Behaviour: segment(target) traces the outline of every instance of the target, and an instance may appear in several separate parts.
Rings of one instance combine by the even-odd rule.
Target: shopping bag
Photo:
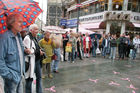
[[[64,51],[68,52],[72,52],[72,47],[70,43],[67,43],[66,48],[66,50]]]
[[[98,47],[96,50],[96,54],[100,54],[101,52]]]

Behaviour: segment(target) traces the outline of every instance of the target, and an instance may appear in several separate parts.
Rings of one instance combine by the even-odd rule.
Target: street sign
[[[72,20],[67,20],[67,27],[71,28],[72,27],[76,27],[77,25],[77,19],[70,19]]]
[[[76,4],[76,7],[82,7],[82,4]]]
[[[67,19],[61,19],[60,22],[60,26],[67,26]]]

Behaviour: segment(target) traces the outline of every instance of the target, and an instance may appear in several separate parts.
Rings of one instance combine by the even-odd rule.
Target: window
[[[132,11],[134,12],[138,12],[138,0],[133,0],[132,3]]]
[[[99,7],[99,3],[98,3],[96,4],[95,5],[95,11],[97,14],[100,10]]]
[[[106,3],[104,9],[105,7],[106,12],[108,9],[108,4]]]
[[[126,10],[131,10],[132,8],[132,3],[130,2],[128,2],[128,9]]]
[[[123,2],[125,0],[113,0],[113,10],[122,10]]]

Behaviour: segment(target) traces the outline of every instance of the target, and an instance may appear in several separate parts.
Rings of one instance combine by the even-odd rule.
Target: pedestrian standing
[[[54,42],[56,46],[54,49],[54,53],[57,57],[54,61],[53,59],[52,65],[52,69],[54,73],[59,73],[58,70],[60,60],[61,56],[62,40],[62,35],[61,34],[58,34],[53,36],[54,38]]]
[[[75,33],[71,33],[70,35],[69,42],[71,44],[72,48],[72,52],[69,53],[69,62],[70,60],[73,64],[75,60],[75,52],[77,47],[76,46],[77,42],[76,44],[76,37],[75,39],[76,34]]]
[[[126,41],[125,34],[122,34],[120,38],[119,39],[119,44],[118,48],[119,52],[119,59],[124,59],[125,55],[125,52],[126,48],[125,50],[126,45]]]
[[[106,34],[105,37],[102,42],[103,49],[102,54],[102,55],[105,59],[107,52],[107,50],[109,45],[108,42],[109,44],[108,36]]]
[[[96,34],[95,37],[96,38],[91,39],[92,43],[92,53],[93,57],[96,57],[96,49],[99,48],[99,40]]]
[[[134,39],[133,38],[133,43],[134,47],[132,53],[132,59],[135,59],[136,57],[137,49],[138,49],[140,44],[139,39],[139,35],[136,35]]]
[[[47,57],[44,59],[43,58],[42,64],[43,62],[42,67],[42,75],[43,73],[42,78],[45,78],[46,76],[45,74],[47,70],[48,73],[48,77],[50,78],[54,78],[53,77],[51,73],[51,70],[52,58],[54,54],[54,52],[53,52],[55,47],[57,46],[55,44],[52,37],[52,40],[50,37],[50,32],[46,31],[43,40],[42,38],[39,42],[40,47],[44,50]]]
[[[84,56],[88,58],[90,56],[89,52],[90,54],[90,50],[92,46],[91,39],[88,34],[87,32],[85,38],[84,36],[83,44],[84,52]]]
[[[81,42],[80,35],[77,35],[77,52],[80,59],[82,60],[82,53],[81,46]]]
[[[117,44],[116,35],[113,35],[111,41],[110,39],[110,44],[111,50],[110,57],[109,58],[114,60],[116,55],[116,50]]]
[[[128,57],[129,57],[130,51],[130,36],[128,34],[126,37],[126,47],[125,56]]]
[[[4,81],[4,89],[5,93],[23,93],[23,87],[22,80],[25,73],[25,67],[24,56],[24,49],[22,41],[22,39],[19,32],[22,30],[23,20],[22,16],[19,14],[12,14],[7,17],[7,24],[8,32],[7,30],[4,34],[0,34],[0,46],[1,44],[0,53],[0,77],[1,75]],[[28,51],[29,50],[25,50],[27,53]]]
[[[29,65],[26,65],[26,71],[25,75],[26,81],[26,93],[32,93],[32,84],[34,77],[34,73],[36,76],[36,93],[42,93],[42,89],[41,78],[41,63],[40,65],[41,59],[40,61],[42,54],[43,56],[43,53],[40,48],[38,42],[36,38],[37,36],[38,30],[38,26],[36,24],[32,24],[31,26],[30,24],[29,30],[29,34],[27,35],[26,36],[23,41],[23,42],[25,49],[27,49],[31,51],[28,53],[26,53],[25,59],[25,63]]]
[[[63,36],[63,57],[65,62],[66,60],[66,50],[65,52],[67,43],[69,40],[68,32],[66,32]]]

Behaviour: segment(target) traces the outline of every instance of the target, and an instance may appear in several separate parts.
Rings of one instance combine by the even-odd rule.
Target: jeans
[[[26,84],[25,88],[27,89],[25,89],[26,93],[32,93],[32,86],[33,78],[27,78],[26,80]]]
[[[72,47],[72,51],[73,52],[69,53],[69,61],[72,60],[70,61],[74,61],[75,57],[75,49],[76,48]]]
[[[36,93],[42,93],[42,86],[41,73],[42,73],[41,70],[40,60],[37,60],[35,63],[35,67],[36,81]],[[26,93],[32,93],[32,86],[33,78],[29,78],[27,79],[26,80],[26,88],[25,86],[26,90]]]
[[[40,62],[42,60],[38,60],[37,62],[36,60],[35,67],[36,81],[36,93],[42,93],[42,79],[41,75],[42,77],[42,72]]]
[[[107,48],[109,47],[103,47],[102,56],[104,56],[105,57],[107,52]]]
[[[5,93],[23,93],[23,85],[22,82],[23,84],[22,80],[17,84],[14,82],[10,80],[6,79],[4,79],[4,89]]]
[[[65,49],[66,51],[66,46],[63,46],[63,60],[66,61],[65,55],[66,57],[66,53]]]
[[[60,48],[58,48],[54,50],[55,55],[56,53],[57,59],[52,62],[52,70],[57,71],[58,69],[58,65],[60,61],[60,55],[61,51]]]
[[[92,51],[93,58],[94,57],[96,57],[96,51],[97,47],[93,46]]]
[[[132,59],[135,59],[136,57],[136,55],[137,49],[133,49],[132,54]]]
[[[111,59],[115,59],[116,53],[116,47],[111,47],[111,51],[109,59],[110,58]]]

